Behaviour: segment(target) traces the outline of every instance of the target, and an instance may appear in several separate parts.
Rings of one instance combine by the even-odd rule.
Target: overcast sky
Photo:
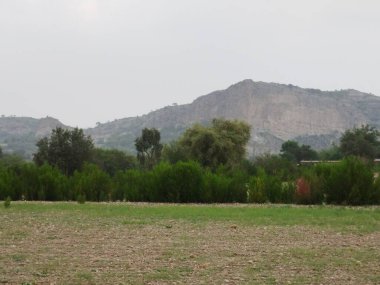
[[[345,89],[351,88],[380,95],[380,1],[373,0],[285,0],[272,1],[238,0],[69,0],[0,0],[0,114],[39,117],[52,116],[71,126],[88,127],[95,126],[95,122],[106,122],[119,118],[140,115],[167,105],[189,103],[198,97],[213,91],[226,88],[232,84],[247,78],[257,81],[276,82],[326,90]]]

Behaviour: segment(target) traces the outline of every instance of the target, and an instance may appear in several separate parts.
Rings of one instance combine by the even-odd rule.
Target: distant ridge
[[[162,139],[165,142],[177,139],[184,130],[195,123],[207,124],[214,118],[238,119],[245,121],[252,126],[252,135],[248,148],[250,155],[256,155],[266,152],[278,152],[282,143],[286,140],[292,139],[308,144],[317,149],[328,147],[333,143],[337,141],[344,130],[367,123],[380,129],[380,97],[352,89],[335,91],[322,91],[317,89],[303,88],[292,85],[273,83],[257,82],[247,79],[230,86],[226,89],[213,92],[199,97],[189,104],[167,106],[142,116],[125,118],[102,124],[84,131],[91,135],[98,146],[103,147],[134,151],[134,141],[144,127],[154,127],[160,130]],[[37,138],[47,134],[56,126],[66,127],[56,119],[50,118],[39,119],[4,117],[0,119],[0,143],[6,151],[22,151],[22,147],[27,149],[26,154],[30,153],[34,148],[34,144]]]
[[[232,85],[225,90],[221,90],[199,97],[189,104],[165,107],[142,116],[122,119],[100,125],[87,131],[99,145],[106,147],[115,147],[125,149],[133,149],[134,138],[138,136],[144,127],[154,127],[160,130],[164,141],[169,141],[177,138],[188,127],[195,123],[207,124],[213,118],[239,119],[248,122],[252,127],[252,136],[248,149],[249,153],[256,155],[265,152],[278,152],[282,143],[286,140],[292,139],[309,144],[318,149],[330,146],[333,142],[337,141],[344,130],[367,123],[379,128],[380,124],[380,98],[373,95],[350,89],[337,91],[323,91],[316,89],[306,89],[295,86],[275,83],[255,82],[248,79]]]
[[[49,135],[51,130],[57,127],[69,128],[71,127],[66,126],[56,119],[51,117],[37,119],[29,117],[13,117],[15,116],[7,117],[0,117],[0,145],[5,153],[16,153],[26,158],[31,158],[33,153],[35,150],[35,144],[39,138]]]

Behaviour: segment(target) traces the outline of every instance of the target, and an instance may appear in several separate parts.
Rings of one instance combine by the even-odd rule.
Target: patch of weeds
[[[76,274],[76,278],[80,280],[78,280],[79,283],[77,284],[83,284],[83,281],[87,282],[89,284],[95,284],[94,278],[92,274],[89,272],[79,272]]]
[[[48,277],[48,271],[46,270],[41,270],[43,271],[35,272],[34,274],[35,276],[40,277]]]
[[[29,235],[25,232],[20,230],[14,230],[13,232],[9,232],[7,235],[13,240],[20,240],[24,239]]]
[[[146,279],[149,280],[173,281],[177,281],[182,279],[180,278],[188,275],[192,272],[191,268],[184,266],[186,267],[170,268],[172,269],[166,268],[158,268],[153,272],[149,274],[147,274]]]
[[[4,207],[6,208],[10,208],[11,204],[11,200],[10,196],[7,196],[7,197],[4,202]]]
[[[77,202],[80,204],[85,204],[86,200],[86,198],[84,194],[79,194],[77,197]]]
[[[11,256],[11,257],[14,262],[22,262],[26,260],[26,255],[22,254],[15,254]]]
[[[303,248],[295,248],[290,250],[291,255],[292,259],[300,260],[300,264],[302,264],[305,266],[309,267],[314,270],[312,271],[319,272],[320,272],[324,270],[331,261],[332,257],[333,256],[329,255],[326,251],[326,253],[321,249],[318,250],[318,252],[314,250]]]

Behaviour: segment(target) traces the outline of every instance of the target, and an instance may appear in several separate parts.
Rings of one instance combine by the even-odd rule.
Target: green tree
[[[321,160],[339,160],[343,158],[343,156],[340,149],[338,145],[333,144],[330,148],[324,149],[319,152],[318,155]]]
[[[119,150],[113,149],[108,149],[94,148],[90,162],[96,165],[111,176],[115,175],[117,171],[124,171],[131,168],[134,168],[136,164],[136,159],[133,155],[128,155],[124,152]]]
[[[169,143],[164,145],[162,153],[162,160],[174,164],[180,161],[185,161],[189,160],[189,158],[188,154],[183,146],[177,141],[173,141]]]
[[[295,177],[297,172],[297,166],[289,160],[279,155],[271,154],[264,154],[255,158],[254,165],[258,168],[262,168],[268,175],[275,176],[283,180],[287,180],[291,179]]]
[[[135,146],[137,151],[137,158],[140,162],[141,166],[147,169],[152,169],[154,165],[158,163],[160,159],[163,146],[160,142],[160,133],[157,129],[153,128],[149,129],[148,128],[144,128],[140,137],[136,138],[135,142]]]
[[[182,137],[180,138],[179,143],[185,150],[185,152],[189,155],[189,159],[196,160],[204,166],[214,168],[221,164],[232,166],[241,162],[244,157],[246,150],[246,146],[250,137],[250,129],[249,125],[243,122],[235,120],[233,121],[221,119],[213,119],[211,127],[205,127],[197,124],[186,130]]]
[[[371,167],[361,159],[353,156],[350,156],[343,159],[340,163],[334,164],[325,181],[325,186],[326,199],[328,203],[339,204],[349,204],[354,205],[371,204],[375,201],[372,200],[375,192],[373,173]]]
[[[371,127],[368,125],[364,125],[359,128],[355,128],[345,131],[340,140],[340,150],[344,156],[349,156],[351,155],[363,157],[373,160],[375,158],[380,155],[380,141],[379,143],[380,132],[373,127]]]
[[[69,130],[58,127],[52,130],[50,138],[45,137],[39,140],[36,145],[38,149],[36,153],[34,154],[33,159],[36,164],[40,166],[46,163],[59,168],[65,175],[72,175],[75,170],[79,170],[85,162],[90,160],[94,146],[91,137],[85,136],[82,129],[76,128],[72,130]]]
[[[309,145],[305,145],[299,146],[299,144],[295,141],[287,140],[289,141],[284,142],[281,147],[281,156],[286,159],[299,163],[302,160],[314,160],[318,158],[318,155],[316,151],[312,149]]]

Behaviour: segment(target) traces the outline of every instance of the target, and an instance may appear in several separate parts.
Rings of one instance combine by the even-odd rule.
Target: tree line
[[[25,162],[3,154],[0,148],[0,200],[9,197],[13,200],[38,200],[59,201],[63,200],[94,201],[134,201],[194,203],[229,203],[234,202],[247,203],[290,203],[313,204],[329,203],[336,204],[380,204],[380,178],[374,179],[374,172],[379,169],[371,161],[380,154],[379,132],[368,125],[348,130],[342,135],[339,145],[334,145],[330,149],[317,152],[307,145],[300,145],[294,141],[287,141],[282,146],[280,154],[264,154],[252,160],[246,158],[245,149],[250,137],[250,127],[246,123],[235,120],[214,119],[209,126],[195,125],[186,130],[178,140],[164,145],[160,141],[160,132],[155,129],[143,129],[141,135],[135,141],[136,155],[127,154],[119,150],[95,148],[91,137],[85,135],[81,129],[68,130],[60,128],[54,129],[49,137],[43,138],[37,142],[37,151],[34,155],[33,162]],[[342,160],[333,164],[323,163],[307,166],[299,166],[300,160]]]

